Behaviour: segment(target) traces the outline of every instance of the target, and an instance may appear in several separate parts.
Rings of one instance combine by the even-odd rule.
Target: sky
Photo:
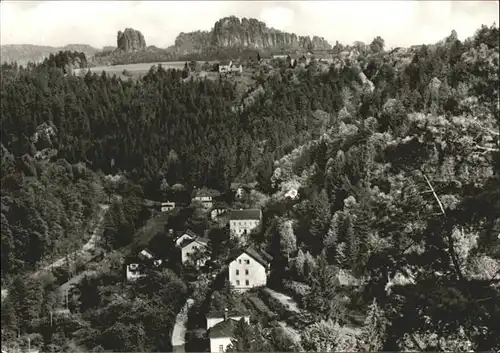
[[[116,46],[117,31],[130,27],[139,30],[145,35],[146,44],[164,48],[173,44],[178,33],[199,30],[210,30],[218,19],[230,15],[259,19],[271,27],[300,35],[317,35],[323,37],[333,45],[336,40],[346,45],[358,40],[368,43],[378,35],[385,39],[386,47],[406,46],[425,43],[434,43],[449,35],[454,28],[462,40],[470,36],[483,24],[499,24],[499,5],[498,1],[356,1],[147,1],[2,1],[0,5],[0,44],[28,44],[58,46],[69,44],[89,44],[97,48],[109,45]]]

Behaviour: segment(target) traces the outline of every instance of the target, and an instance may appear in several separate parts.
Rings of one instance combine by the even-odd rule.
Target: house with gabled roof
[[[237,62],[233,62],[232,60],[228,61],[224,61],[220,62],[219,67],[219,73],[241,73],[243,72],[243,68],[241,64]]]
[[[184,241],[181,248],[181,260],[183,265],[190,263],[193,263],[196,268],[203,267],[208,259],[206,252],[208,248],[208,238],[203,238],[198,237],[193,239]]]
[[[233,210],[231,211],[229,223],[230,227],[230,237],[242,237],[248,234],[259,226],[262,220],[262,211],[259,209],[241,209],[239,210]]]
[[[208,330],[208,334],[210,341],[210,352],[225,352],[227,348],[231,343],[234,333],[238,321],[229,318],[225,318],[224,320],[218,323],[212,327]]]
[[[250,323],[250,313],[247,309],[242,310],[241,308],[235,308],[230,310],[226,308],[225,310],[221,311],[211,311],[206,314],[206,326],[207,330],[221,322],[225,320],[230,319],[238,321],[244,319],[248,323]]]
[[[178,247],[182,247],[183,243],[190,240],[196,239],[198,236],[198,235],[189,229],[187,230],[177,237],[176,237],[174,241],[176,246]]]
[[[192,197],[192,201],[194,201],[201,202],[205,208],[209,209],[212,208],[214,201],[222,194],[218,191],[213,189],[204,188],[200,188],[202,189],[195,189],[193,192]]]
[[[249,246],[248,248],[238,250],[232,253],[229,258],[228,276],[231,286],[238,291],[244,291],[252,288],[266,285],[270,267],[270,262],[272,261],[272,257],[267,253]]]

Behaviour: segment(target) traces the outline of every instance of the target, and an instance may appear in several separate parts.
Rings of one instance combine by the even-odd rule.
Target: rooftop
[[[262,213],[260,209],[245,209],[243,210],[232,210],[230,219],[233,220],[260,220]]]
[[[210,338],[214,338],[231,337],[233,336],[233,333],[237,323],[237,321],[232,319],[228,319],[221,322],[217,324],[210,328],[209,333]]]
[[[192,243],[195,242],[203,246],[207,246],[209,240],[207,238],[203,238],[197,237],[198,238],[191,239],[185,240],[187,241],[182,242],[181,247],[183,248]]]
[[[244,253],[248,255],[261,264],[267,268],[268,264],[272,261],[272,256],[263,251],[256,249],[252,247],[248,247],[249,248],[234,251],[229,258],[231,262]]]
[[[220,196],[220,192],[213,189],[203,188],[201,189],[195,189],[193,192],[193,196],[196,197],[203,197],[210,196],[215,197]]]
[[[230,317],[245,316],[250,314],[251,313],[247,310],[241,310],[241,308],[236,308],[236,309],[228,311],[227,315]],[[205,315],[208,318],[224,318],[226,312],[222,311],[211,311]]]

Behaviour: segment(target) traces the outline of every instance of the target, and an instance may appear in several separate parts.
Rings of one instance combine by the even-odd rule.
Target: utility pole
[[[50,327],[54,326],[53,325],[53,311],[50,311]]]
[[[66,305],[66,309],[69,310],[69,293],[68,295],[69,290],[66,289],[65,292]]]

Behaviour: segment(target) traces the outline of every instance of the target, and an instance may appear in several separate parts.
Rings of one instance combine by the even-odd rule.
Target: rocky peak
[[[331,49],[331,45],[323,38],[319,37],[299,36],[293,33],[289,33],[268,27],[265,23],[253,18],[242,18],[241,20],[235,16],[230,16],[218,20],[211,31],[184,33],[180,33],[176,40],[175,45],[178,52],[182,52],[201,53],[202,51],[217,48],[244,48],[266,50],[308,50]]]
[[[118,30],[117,39],[117,48],[126,52],[142,50],[146,49],[146,43],[143,35],[140,31],[130,28],[126,28],[124,32]]]

